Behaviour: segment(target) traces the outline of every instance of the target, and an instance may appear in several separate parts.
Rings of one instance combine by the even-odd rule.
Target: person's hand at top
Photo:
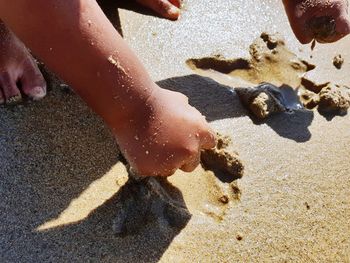
[[[179,0],[137,0],[137,2],[151,9],[161,16],[168,19],[172,20],[176,20],[179,18],[180,12],[180,7],[181,1]]]
[[[350,25],[348,11],[348,0],[283,0],[284,5],[293,31],[298,40],[303,44],[307,44],[314,40],[315,40],[321,43],[329,43],[337,41],[350,33]]]

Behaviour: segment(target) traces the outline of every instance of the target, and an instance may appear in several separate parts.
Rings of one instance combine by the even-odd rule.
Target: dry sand
[[[182,18],[176,23],[150,16],[141,9],[135,12],[126,7],[117,10],[118,3],[105,9],[111,19],[137,53],[156,81],[163,87],[182,92],[188,96],[191,104],[197,107],[208,119],[213,128],[233,140],[228,150],[238,152],[245,166],[244,177],[233,182],[226,182],[200,167],[192,173],[177,172],[170,180],[177,194],[192,215],[183,229],[155,223],[148,224],[139,234],[119,238],[113,234],[112,225],[115,218],[118,193],[127,179],[127,171],[118,158],[118,148],[104,125],[76,95],[56,83],[45,100],[16,107],[0,108],[0,262],[266,262],[350,262],[350,167],[349,163],[350,139],[350,116],[321,115],[316,111],[298,111],[293,114],[282,113],[272,116],[263,123],[257,123],[250,118],[235,93],[227,89],[234,83],[241,87],[246,81],[222,74],[223,84],[214,80],[219,73],[208,70],[206,77],[195,74],[186,64],[187,59],[208,57],[219,54],[227,58],[249,58],[248,47],[262,32],[281,32],[289,48],[300,57],[317,66],[314,70],[308,72],[306,78],[320,85],[330,80],[337,84],[350,85],[350,69],[349,38],[328,46],[316,45],[310,60],[310,46],[302,46],[297,43],[290,29],[280,1],[276,0],[186,1]],[[344,60],[341,70],[334,67],[333,59],[339,53]],[[231,194],[228,201],[220,197]]]

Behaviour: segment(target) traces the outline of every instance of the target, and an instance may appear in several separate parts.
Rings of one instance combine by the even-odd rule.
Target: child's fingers
[[[335,33],[325,38],[314,38],[320,43],[330,43],[335,42],[339,40],[344,37],[350,33],[350,27],[349,20],[345,18],[341,18],[337,20],[336,24]]]
[[[215,147],[216,143],[216,137],[213,131],[210,128],[202,135],[201,140],[201,149],[210,149]]]
[[[17,87],[15,79],[8,73],[2,73],[4,74],[0,75],[0,87],[2,88],[3,94],[7,103],[11,103],[13,98],[17,98],[21,96],[20,90]]]
[[[178,8],[182,7],[181,6],[181,1],[179,0],[169,0],[171,4],[172,4]]]
[[[343,17],[341,17],[338,22],[337,25],[336,29],[340,36],[343,37],[349,34],[350,32],[350,26],[349,17],[347,16]]]
[[[177,5],[173,5],[172,3],[167,0],[158,0],[157,2],[156,0],[155,11],[156,11],[164,17],[174,20],[178,19],[178,18],[180,14],[180,10]]]
[[[184,165],[180,167],[181,170],[185,172],[191,172],[199,165],[200,161],[200,151],[198,151],[196,155],[192,156]]]
[[[311,34],[301,31],[297,30],[293,30],[296,37],[301,44],[307,44],[311,42],[314,38]]]
[[[215,147],[216,143],[215,135],[214,134],[210,128],[207,124],[206,127],[205,131],[200,134],[199,133],[200,141],[199,148],[197,152],[191,156],[190,157],[186,162],[180,169],[186,172],[191,172],[198,166],[200,162],[200,158],[201,150],[204,149],[210,149],[214,147]]]
[[[1,87],[0,89],[0,105],[3,104],[4,104],[5,100],[5,99],[2,92]]]
[[[38,68],[34,65],[30,66],[28,66],[21,79],[22,89],[23,93],[34,100],[38,100],[42,98],[46,95],[46,83],[43,77]]]
[[[149,7],[160,15],[164,17],[173,20],[179,19],[178,18],[180,14],[179,3],[177,4],[178,0],[172,0],[170,1],[174,1],[175,4],[174,4],[168,0],[150,0],[144,1],[138,0],[138,2]]]
[[[342,18],[338,19],[336,26],[336,30],[337,34],[327,39],[326,40],[325,42],[329,43],[338,41],[339,40],[344,37],[350,33],[350,26],[349,19],[346,17],[340,17]]]
[[[315,1],[315,5],[311,5],[311,2],[303,1],[283,0],[291,27],[297,39],[303,44],[309,43],[314,39],[321,43],[329,43],[337,41],[347,35],[350,31],[347,1],[341,0],[333,0],[330,5],[330,1]]]

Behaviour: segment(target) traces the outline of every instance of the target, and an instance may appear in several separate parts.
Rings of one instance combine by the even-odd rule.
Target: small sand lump
[[[234,152],[230,152],[226,149],[230,143],[230,138],[217,134],[218,139],[216,148],[201,151],[201,163],[204,169],[213,171],[215,173],[220,173],[224,175],[230,181],[243,177],[244,167],[238,156],[238,154]]]
[[[283,97],[281,93],[278,88],[271,84],[267,83],[264,83],[254,88],[236,88],[235,90],[239,97],[241,101],[254,115],[260,119],[265,119],[273,113],[278,112],[282,112],[286,111],[286,109],[282,102],[283,101]]]
[[[224,195],[220,197],[219,200],[221,203],[225,204],[229,203],[229,199],[228,196]]]
[[[237,234],[236,237],[237,240],[240,241],[244,238],[243,237],[241,234]]]
[[[343,57],[340,54],[336,55],[333,59],[333,64],[337,69],[341,69],[342,66],[344,62],[344,58],[341,58]]]
[[[319,95],[320,99],[319,104],[319,109],[322,111],[335,111],[346,112],[347,110],[350,106],[350,88],[345,86],[340,86],[335,84],[329,83],[326,87],[322,89]]]

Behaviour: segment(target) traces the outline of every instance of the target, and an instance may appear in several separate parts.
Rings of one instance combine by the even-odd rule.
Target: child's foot
[[[150,8],[157,13],[163,17],[173,20],[179,19],[178,18],[180,14],[180,0],[138,0],[136,1],[143,5]]]
[[[43,98],[46,94],[46,84],[44,79],[33,58],[24,45],[0,20],[0,104],[6,103],[10,104],[18,102],[22,97],[21,92],[27,96],[35,100]]]
[[[305,44],[310,42],[314,39],[322,43],[327,43],[334,42],[340,39],[350,33],[350,26],[348,14],[348,1],[346,0],[283,0],[288,17],[292,28],[296,36],[301,43]]]

